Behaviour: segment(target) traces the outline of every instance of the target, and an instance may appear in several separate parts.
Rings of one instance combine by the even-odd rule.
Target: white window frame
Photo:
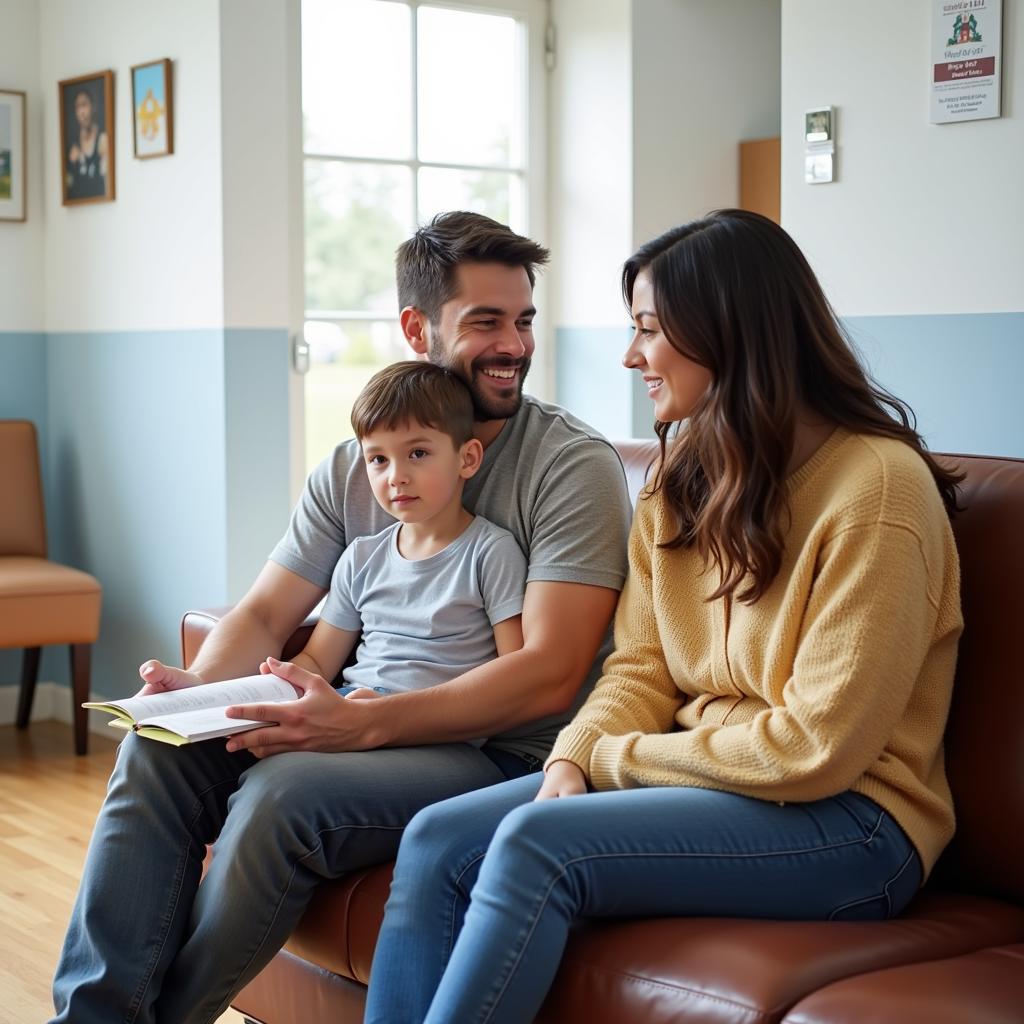
[[[419,217],[418,170],[433,167],[509,173],[520,176],[525,194],[526,234],[544,244],[547,232],[546,171],[547,97],[546,93],[545,38],[549,4],[544,0],[384,0],[410,8],[411,24],[412,156],[408,159],[329,154],[306,150],[301,134],[301,99],[297,113],[299,158],[298,196],[292,196],[292,206],[302,221],[304,206],[302,193],[307,160],[406,167],[412,171],[412,215]],[[527,66],[523,69],[526,94],[522,112],[526,120],[521,166],[499,166],[422,161],[418,159],[417,10],[423,6],[509,16],[518,20],[525,37],[524,53]],[[530,374],[530,392],[544,398],[554,397],[554,347],[543,312],[546,304],[543,276],[537,281],[536,298],[539,313],[534,326],[539,349]],[[297,498],[304,481],[305,409],[303,377],[294,374],[291,396],[292,497]],[[308,317],[339,323],[356,320],[397,321],[397,317],[376,312],[352,310],[303,310],[297,331]],[[304,243],[300,243],[298,276],[304,278],[305,257]],[[299,293],[304,308],[304,279]]]

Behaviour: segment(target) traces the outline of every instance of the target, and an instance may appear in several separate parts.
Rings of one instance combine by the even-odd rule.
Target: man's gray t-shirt
[[[340,629],[363,632],[354,664],[342,671],[346,684],[371,688],[381,686],[393,692],[416,690],[446,682],[497,657],[493,626],[522,612],[527,562],[511,534],[478,515],[457,539],[432,556],[416,560],[404,559],[398,548],[398,522],[378,534],[351,540],[338,562],[320,619]]]
[[[498,437],[486,449],[480,471],[465,484],[463,506],[509,531],[528,559],[527,583],[545,581],[579,583],[620,590],[625,580],[627,541],[631,512],[622,463],[610,443],[578,419],[559,408],[525,395],[520,410],[507,421]],[[285,536],[270,555],[273,561],[325,589],[330,585],[333,570],[347,543],[361,536],[375,534],[396,521],[374,501],[357,441],[341,443],[310,475]],[[519,726],[490,739],[494,747],[545,758],[558,732],[592,688],[612,642],[610,630],[572,709],[566,713]]]

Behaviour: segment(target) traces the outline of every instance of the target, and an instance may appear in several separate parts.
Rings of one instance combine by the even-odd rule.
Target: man
[[[622,467],[611,445],[563,411],[521,395],[534,347],[532,288],[547,251],[480,214],[442,214],[398,249],[397,269],[401,327],[414,353],[456,371],[471,388],[484,461],[463,492],[465,505],[513,533],[528,559],[522,648],[435,687],[366,700],[345,700],[323,679],[293,665],[279,671],[304,692],[290,705],[240,707],[237,715],[279,723],[217,741],[176,749],[130,736],[125,740],[98,820],[53,988],[58,1022],[211,1022],[284,943],[319,881],[393,857],[406,822],[427,804],[533,771],[600,668],[608,627],[625,575],[625,544],[630,512]],[[241,603],[216,626],[189,672],[148,661],[140,669],[146,693],[250,674],[266,656],[274,654],[327,590],[335,564],[349,539],[378,532],[394,521],[374,502],[356,442],[348,442],[312,472],[287,532]],[[204,847],[217,839],[217,851],[205,880],[199,886]],[[482,748],[465,741],[492,736]]]

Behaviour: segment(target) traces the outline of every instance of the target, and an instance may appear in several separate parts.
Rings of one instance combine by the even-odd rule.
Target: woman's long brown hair
[[[941,467],[927,451],[909,407],[869,378],[800,249],[780,226],[756,213],[728,209],[671,230],[641,247],[623,266],[623,294],[630,307],[636,276],[646,270],[653,287],[655,307],[664,334],[677,350],[711,371],[712,382],[670,449],[667,442],[675,424],[656,421],[662,456],[648,493],[661,491],[678,524],[678,534],[662,546],[696,548],[705,561],[718,567],[722,581],[710,599],[729,595],[751,604],[765,592],[779,571],[790,516],[785,482],[794,444],[796,414],[801,406],[854,432],[895,438],[909,445],[926,461],[950,515],[956,508],[956,485],[964,476]]]

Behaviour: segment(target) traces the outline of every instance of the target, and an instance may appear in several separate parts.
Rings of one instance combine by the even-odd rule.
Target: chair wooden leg
[[[90,682],[91,644],[72,644],[70,648],[72,679],[72,692],[75,752],[79,755],[85,755],[87,751],[88,723],[88,710],[81,706],[83,702],[89,700]]]
[[[36,685],[40,660],[41,648],[37,647],[24,648],[21,680],[20,685],[16,724],[19,729],[25,729],[29,723]]]

